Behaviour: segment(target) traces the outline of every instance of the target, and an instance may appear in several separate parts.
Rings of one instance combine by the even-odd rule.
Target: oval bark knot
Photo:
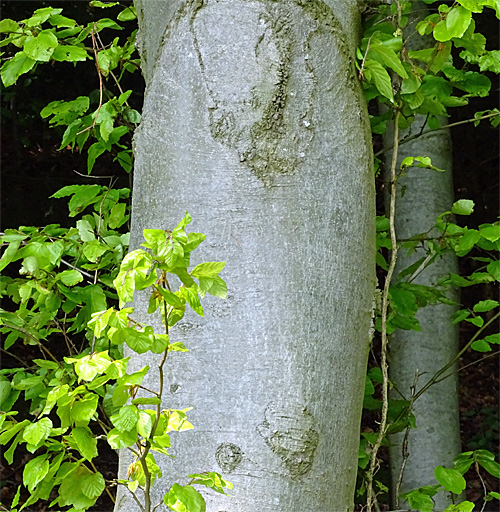
[[[271,451],[280,457],[292,477],[298,477],[304,475],[311,469],[319,439],[319,435],[316,429],[316,422],[313,416],[305,406],[279,404],[272,402],[267,407],[264,414],[264,421],[257,427],[257,431],[264,439]]]
[[[308,148],[314,136],[314,119],[313,104],[318,82],[312,63],[314,56],[319,63],[325,60],[324,53],[310,46],[312,34],[330,32],[339,25],[328,6],[316,0],[253,1],[209,0],[192,15],[191,30],[203,81],[211,103],[208,110],[211,137],[224,145],[236,150],[240,161],[245,163],[265,185],[272,185],[274,176],[297,173],[306,157]]]
[[[224,473],[228,474],[232,472],[240,463],[242,461],[243,455],[241,448],[233,443],[226,442],[219,445],[215,452],[215,456],[217,463]]]

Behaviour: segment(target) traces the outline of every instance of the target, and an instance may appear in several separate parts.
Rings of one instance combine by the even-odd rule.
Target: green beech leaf
[[[0,21],[0,33],[14,33],[21,32],[21,28],[17,22],[11,19],[5,18]]]
[[[460,256],[462,256],[469,251],[475,246],[481,237],[480,232],[473,229],[468,229],[459,239],[455,249]]]
[[[499,223],[494,225],[486,225],[482,227],[481,226],[479,231],[482,237],[492,242],[494,242],[500,239],[500,227]]]
[[[42,481],[49,471],[49,467],[48,454],[44,454],[35,458],[28,462],[24,468],[23,473],[23,483],[32,493],[38,483]]]
[[[154,271],[150,273],[153,263],[152,256],[142,249],[138,249],[127,254],[121,264],[119,272],[113,283],[117,291],[120,302],[120,309],[127,302],[132,301],[135,288],[140,285],[146,287],[151,285],[156,279],[156,275]]]
[[[75,441],[79,451],[86,460],[90,461],[98,455],[97,446],[97,440],[90,428],[86,427],[75,427],[72,431],[72,437]]]
[[[478,463],[489,473],[493,476],[498,479],[500,478],[500,466],[496,461],[490,460],[485,460],[487,459],[483,460],[478,460]]]
[[[168,349],[169,351],[188,352],[190,352],[189,351],[182,342],[176,342],[169,344]]]
[[[151,416],[144,411],[139,411],[139,416],[137,422],[137,430],[139,434],[145,438],[149,438],[152,430],[153,425],[153,421]]]
[[[490,263],[487,267],[487,271],[498,281],[500,281],[500,260],[498,260]]]
[[[401,62],[401,61],[395,52],[386,46],[382,44],[374,44],[370,46],[368,54],[370,58],[375,60],[389,68],[390,68],[403,78],[408,78],[408,75]]]
[[[190,410],[189,408],[182,410],[169,410],[167,433],[173,430],[178,431],[190,430],[194,428],[192,424],[187,420],[186,412]]]
[[[57,38],[53,32],[49,30],[42,30],[36,37],[32,36],[28,36],[24,45],[24,53],[30,58],[36,61],[48,62],[59,43]]]
[[[448,30],[446,24],[446,20],[440,20],[435,26],[433,30],[433,33],[434,37],[437,41],[444,42],[448,41],[453,37]]]
[[[113,7],[120,4],[118,3],[120,2],[105,2],[98,0],[93,0],[90,2],[90,6],[94,7],[105,8]]]
[[[88,97],[81,96],[71,101],[54,101],[45,106],[40,113],[41,118],[53,117],[49,120],[50,124],[59,125],[70,125],[78,117],[84,114],[88,110],[90,101]],[[90,193],[90,197],[94,197],[102,188],[98,185],[69,185],[61,189],[50,197],[58,198],[73,194],[78,194],[77,197],[84,196]]]
[[[123,30],[123,27],[122,27],[113,20],[112,20],[108,18],[103,18],[95,22],[96,29],[99,31],[105,28],[110,28],[116,30]]]
[[[365,61],[364,74],[366,79],[375,85],[380,94],[392,101],[393,101],[393,96],[392,85],[390,77],[386,69],[378,62],[373,60],[368,59]]]
[[[113,206],[111,210],[109,215],[108,224],[110,228],[115,229],[121,226],[129,218],[126,214],[126,205],[123,203],[118,203]]]
[[[73,403],[70,412],[70,416],[72,420],[77,423],[82,422],[88,423],[92,418],[96,411],[98,403],[98,395],[89,393],[84,398]]]
[[[65,285],[70,287],[75,285],[83,280],[83,276],[79,271],[75,270],[67,270],[62,272],[57,275],[58,279]]]
[[[85,242],[89,242],[95,240],[94,230],[92,226],[88,220],[83,219],[77,221],[76,226],[78,230],[81,239]]]
[[[10,394],[12,390],[12,386],[10,382],[7,380],[1,380],[0,383],[0,407],[4,401]],[[1,418],[5,419],[5,415],[2,415]]]
[[[483,7],[478,0],[457,0],[457,3],[461,4],[464,7],[472,12],[480,13],[483,9]]]
[[[472,343],[471,346],[472,349],[479,352],[487,352],[492,350],[489,344],[483,339],[479,340],[477,340]]]
[[[211,488],[217,492],[225,495],[224,488],[232,489],[233,487],[232,483],[228,481],[224,480],[220,474],[215,472],[208,472],[200,474],[190,474],[189,477],[195,480],[191,483],[193,484],[203,485],[207,487]]]
[[[484,339],[489,343],[500,344],[500,333],[496,333],[485,337]]]
[[[19,76],[26,73],[32,69],[36,63],[36,60],[30,58],[25,52],[21,51],[16,53],[13,58],[4,63],[1,68],[0,73],[2,81],[5,87],[8,87],[16,83]]]
[[[162,296],[166,303],[176,308],[185,308],[185,301],[176,294],[170,291],[159,286],[155,286],[157,292]]]
[[[24,429],[23,438],[26,442],[32,445],[37,445],[41,442],[45,440],[49,435],[53,426],[52,421],[48,418],[43,418],[38,421],[29,425]]]
[[[55,9],[51,7],[47,7],[45,8],[41,8],[34,11],[33,15],[29,18],[22,21],[26,26],[33,27],[41,24],[48,20],[51,16],[55,15],[59,15],[63,10],[62,8],[57,8]]]
[[[445,512],[471,512],[473,511],[475,507],[474,503],[473,503],[469,501],[463,501],[463,502],[456,504],[452,504],[448,506],[445,510],[447,511]]]
[[[401,163],[401,169],[404,169],[408,167],[412,167],[425,168],[441,172],[446,172],[442,169],[440,169],[432,165],[431,158],[426,156],[420,156],[416,157],[405,157]]]
[[[471,200],[466,199],[462,199],[455,202],[452,207],[452,213],[454,213],[460,215],[470,215],[474,210],[474,202]]]
[[[466,483],[464,477],[455,469],[446,468],[442,466],[437,466],[435,469],[435,476],[438,482],[447,490],[456,494],[461,494],[466,487]]]
[[[98,472],[96,473],[86,474],[81,476],[79,484],[82,491],[85,496],[89,498],[94,499],[100,496],[104,492],[105,488],[105,481],[103,475]]]
[[[73,27],[76,25],[76,21],[74,19],[68,18],[59,14],[54,14],[56,15],[51,15],[49,19],[48,20],[51,25],[57,27]]]
[[[73,505],[74,509],[78,510],[81,509],[85,510],[95,503],[96,495],[91,498],[85,495],[82,488],[86,479],[92,474],[85,466],[81,465],[68,474],[61,478],[61,484],[59,490],[59,505]]]
[[[197,278],[202,277],[216,277],[223,270],[225,266],[225,262],[207,262],[197,265],[190,273],[192,276]]]
[[[182,295],[186,300],[195,313],[201,316],[204,316],[204,312],[200,302],[200,298],[198,293],[197,288],[193,287],[189,288],[181,287],[179,291],[180,291]]]
[[[132,400],[132,404],[137,405],[156,405],[162,401],[157,397],[141,397]],[[141,410],[140,413],[142,412]]]
[[[446,21],[446,28],[451,37],[457,37],[459,38],[463,36],[468,27],[471,22],[472,16],[471,11],[462,6],[456,6],[447,14]]]
[[[174,483],[170,490],[164,497],[163,502],[172,510],[176,512],[206,512],[206,505],[204,500],[200,493],[191,486],[190,485],[184,486]]]
[[[114,426],[121,432],[129,431],[136,428],[139,418],[139,411],[135,405],[127,405],[129,406],[122,407],[117,415],[112,416],[111,420]]]
[[[137,433],[134,431],[126,431],[122,432],[116,428],[114,428],[108,433],[107,438],[108,444],[114,449],[119,449],[126,448],[133,445],[137,442]]]
[[[142,354],[150,350],[153,344],[154,340],[154,333],[138,331],[132,328],[130,328],[126,331],[126,335],[124,336],[124,340],[131,349],[139,354]],[[149,335],[153,333],[153,336]]]
[[[478,327],[482,327],[484,324],[484,319],[481,317],[471,317],[473,318],[468,318],[464,320],[468,322]]]
[[[473,310],[475,312],[485,312],[490,311],[495,308],[499,306],[499,302],[495,300],[483,300],[474,305]]]
[[[100,257],[110,249],[109,247],[102,243],[97,240],[92,240],[84,245],[83,255],[90,261],[93,262],[97,262]]]
[[[2,271],[7,265],[13,261],[16,255],[22,241],[12,241],[7,248],[3,253],[0,262],[0,271]]]
[[[83,61],[87,60],[88,56],[87,51],[83,47],[68,45],[58,45],[54,50],[52,54],[52,58],[57,61],[63,61],[74,62]]]
[[[106,147],[100,142],[98,142],[91,145],[88,150],[87,166],[88,174],[92,172],[96,159],[106,151]]]
[[[136,14],[135,7],[131,6],[126,8],[118,14],[117,19],[120,21],[128,21],[136,19]]]
[[[64,360],[69,364],[75,364],[75,371],[79,377],[80,380],[91,381],[98,375],[103,374],[112,363],[112,362],[107,352],[100,352],[98,353],[94,353],[87,356],[73,358],[65,357]],[[109,312],[105,311],[103,316]]]

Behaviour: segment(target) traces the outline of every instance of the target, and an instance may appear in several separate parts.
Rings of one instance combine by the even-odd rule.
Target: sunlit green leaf
[[[205,512],[206,508],[206,504],[201,494],[190,485],[184,486],[174,483],[170,490],[164,497],[163,501],[170,509],[176,512]]]
[[[13,58],[4,63],[1,68],[0,73],[2,81],[5,87],[8,87],[16,83],[18,78],[23,74],[26,73],[32,69],[36,63],[36,60],[30,58],[25,52],[21,51],[16,53]]]
[[[23,438],[26,442],[33,445],[37,445],[48,437],[51,431],[53,425],[51,420],[48,418],[43,418],[38,421],[29,425],[24,429]]]
[[[24,485],[29,489],[27,490],[33,491],[37,485],[47,474],[49,470],[49,465],[48,454],[43,454],[33,459],[26,464],[23,471],[23,481]]]
[[[434,473],[437,480],[445,489],[454,493],[455,494],[461,494],[465,488],[466,484],[465,480],[459,471],[441,466],[437,466]]]
[[[31,59],[37,61],[48,62],[59,43],[57,38],[51,30],[44,30],[39,32],[37,36],[28,36],[24,45],[24,53]]]
[[[121,432],[129,431],[135,428],[139,419],[139,411],[135,405],[127,405],[129,406],[122,407],[117,415],[111,417],[111,420],[114,426]]]
[[[88,56],[87,51],[83,47],[67,45],[60,45],[55,48],[52,54],[52,58],[57,61],[61,61],[76,62],[83,61],[87,60]]]
[[[87,427],[75,427],[72,431],[72,436],[75,441],[79,451],[86,460],[90,461],[98,455],[97,446],[97,440],[91,430]]]
[[[459,215],[470,215],[474,210],[474,201],[466,199],[462,199],[455,202],[452,207],[452,212]]]
[[[58,278],[61,282],[67,286],[73,286],[78,283],[82,281],[83,281],[83,277],[81,273],[79,271],[75,270],[67,270],[58,274]]]

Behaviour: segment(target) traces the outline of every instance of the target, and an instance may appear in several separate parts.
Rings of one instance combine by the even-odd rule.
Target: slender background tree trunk
[[[159,459],[167,483],[188,483],[187,473],[216,470],[234,483],[233,498],[207,494],[207,512],[352,511],[357,462],[360,417],[370,333],[374,285],[374,195],[370,133],[365,104],[353,64],[354,44],[360,27],[356,1],[214,1],[136,1],[140,26],[139,38],[147,86],[142,123],[135,137],[136,156],[131,246],[137,248],[143,228],[172,228],[188,209],[194,220],[191,228],[208,236],[200,251],[203,261],[228,261],[223,274],[229,286],[227,301],[207,299],[204,318],[188,316],[170,332],[172,341],[183,341],[190,350],[189,355],[173,353],[168,358],[164,408],[195,407],[189,416],[196,429],[172,438],[172,452],[177,459]],[[133,356],[130,367],[155,366],[155,357]],[[134,510],[133,501],[121,492],[115,510]],[[140,294],[135,301],[137,319],[144,320],[147,304]],[[164,483],[153,489],[155,504],[169,488]],[[123,477],[131,458],[124,452],[120,458]]]
[[[456,372],[452,377],[431,387],[415,403],[413,409],[416,419],[417,428],[410,430],[408,441],[408,456],[400,492],[405,492],[426,485],[435,484],[434,468],[439,465],[453,467],[452,460],[460,451],[460,434],[458,404],[458,380]],[[445,173],[418,168],[410,168],[405,176],[398,178],[398,194],[396,212],[396,230],[398,240],[403,240],[431,229],[438,215],[451,208],[453,197],[451,166],[451,139],[448,131],[438,131],[401,146],[399,161],[408,156],[430,156],[433,164],[442,169],[447,169]],[[395,386],[407,399],[411,399],[411,388],[417,373],[416,391],[423,387],[430,378],[456,355],[458,348],[458,327],[451,324],[450,318],[456,307],[439,304],[426,306],[417,315],[422,331],[397,330],[392,335],[390,345],[390,377]],[[452,272],[457,272],[457,262],[454,254],[448,253],[435,261],[414,279],[413,283],[432,286],[442,277]],[[391,436],[390,454],[393,494],[399,478],[403,458],[403,446],[404,432]],[[418,249],[411,253],[401,250],[398,256],[397,270],[401,271],[426,255],[425,249]],[[436,510],[442,510],[451,502],[441,493],[436,498]],[[417,133],[425,119],[419,116],[412,127],[413,133]],[[456,289],[447,295],[457,302],[459,298]],[[397,399],[402,397],[393,389],[392,398]],[[431,231],[430,236],[439,234]]]
[[[424,135],[399,147],[398,164],[407,156],[430,156],[434,166],[444,169],[444,173],[418,168],[410,168],[398,180],[398,190],[395,225],[398,240],[403,240],[430,230],[441,213],[451,209],[454,198],[452,179],[452,150],[449,130],[443,130]],[[408,455],[399,493],[435,483],[434,468],[439,465],[453,467],[453,459],[460,451],[460,431],[458,405],[458,378],[456,372],[452,377],[432,387],[415,402],[413,409],[416,419],[417,429],[410,429],[407,446]],[[390,346],[390,377],[395,386],[392,395],[392,399],[400,399],[402,393],[407,399],[411,399],[411,389],[417,374],[416,391],[422,388],[432,376],[456,355],[458,348],[458,326],[451,324],[450,318],[456,307],[440,304],[428,306],[418,312],[417,317],[422,328],[421,332],[397,330],[392,336]],[[457,260],[455,254],[447,253],[433,263],[415,278],[414,283],[433,287],[440,278],[457,270]],[[404,460],[404,432],[391,436],[390,452],[393,504],[396,504],[396,490]],[[414,1],[413,12],[405,32],[407,49],[417,49],[421,38],[415,32],[416,23],[428,14],[425,4]],[[410,253],[403,250],[399,252],[396,270],[399,272],[426,255],[425,249],[420,248]],[[452,502],[441,492],[435,499],[436,510],[442,510]],[[417,134],[423,129],[426,121],[425,116],[417,116],[410,133]],[[392,146],[392,134],[390,129],[385,137],[385,145]],[[458,302],[459,295],[456,289],[449,292],[448,297]],[[426,236],[435,236],[440,234],[433,231]]]

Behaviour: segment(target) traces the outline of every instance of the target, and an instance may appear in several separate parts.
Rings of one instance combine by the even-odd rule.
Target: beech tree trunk
[[[430,230],[441,213],[451,209],[454,198],[452,179],[452,148],[449,130],[441,130],[420,137],[399,147],[398,166],[406,156],[429,156],[434,166],[444,169],[444,173],[418,168],[408,168],[405,175],[398,179],[398,191],[395,224],[397,237],[400,241]],[[410,430],[407,449],[408,455],[399,493],[406,492],[423,486],[435,484],[434,468],[439,465],[453,467],[453,458],[460,453],[460,431],[458,405],[458,378],[455,372],[451,377],[433,386],[416,401],[413,407],[417,428]],[[451,316],[457,309],[453,306],[438,304],[421,309],[417,315],[422,331],[410,331],[398,330],[393,333],[390,344],[390,378],[396,387],[407,399],[411,399],[411,389],[417,373],[416,391],[422,388],[436,372],[453,359],[458,349],[458,326],[451,323]],[[429,286],[435,285],[438,280],[448,274],[457,272],[457,260],[455,254],[447,253],[435,261],[415,278],[414,283]],[[391,436],[390,454],[393,504],[396,504],[396,487],[405,457],[403,447],[405,432]],[[425,249],[420,248],[409,254],[404,250],[399,250],[396,271],[401,271],[427,254]],[[416,23],[427,15],[426,5],[421,2],[413,2],[414,17],[409,23],[408,33],[412,34]],[[452,502],[443,492],[435,497],[436,510],[443,510]],[[425,116],[417,116],[410,133],[417,134],[424,128]],[[418,49],[418,39],[414,35],[409,39],[410,49]],[[460,296],[455,288],[448,293],[449,298],[458,302]],[[392,146],[392,132],[385,136],[385,145]],[[400,395],[393,389],[392,398],[401,399]],[[440,235],[432,230],[427,236]],[[402,133],[401,138],[409,134]]]
[[[458,403],[458,378],[455,372],[451,377],[431,387],[414,403],[413,412],[416,418],[417,429],[410,429],[408,441],[408,455],[400,492],[405,492],[422,486],[435,484],[434,468],[439,465],[453,467],[453,458],[460,453],[460,433]],[[425,135],[400,147],[399,161],[408,156],[430,156],[434,166],[445,169],[445,173],[418,168],[409,168],[406,175],[398,179],[398,193],[396,211],[396,232],[398,240],[404,240],[431,229],[440,214],[450,209],[453,202],[451,143],[449,131],[444,130]],[[452,325],[451,318],[457,307],[441,304],[426,306],[416,314],[422,331],[398,330],[392,334],[390,345],[390,378],[394,385],[407,399],[411,399],[411,389],[417,372],[416,392],[422,388],[436,372],[453,359],[458,349],[458,325]],[[450,252],[436,260],[411,282],[432,287],[441,278],[458,270],[456,256]],[[390,450],[392,489],[394,494],[403,461],[403,448],[404,432],[391,436]],[[401,271],[426,255],[425,249],[419,248],[410,254],[403,250],[399,250],[396,270]],[[452,502],[441,492],[435,498],[436,510],[442,510]],[[420,115],[413,125],[412,132],[417,134],[425,120]],[[447,296],[453,300],[459,301],[458,290],[451,290]],[[394,390],[391,398],[400,399],[400,395]],[[428,236],[439,235],[431,231]]]
[[[366,107],[353,64],[354,45],[359,33],[359,15],[355,1],[258,0],[136,1],[140,28],[139,41],[147,87],[142,122],[136,134],[131,248],[137,248],[144,228],[173,228],[188,209],[193,218],[192,230],[207,234],[207,241],[198,249],[200,261],[227,261],[223,276],[229,287],[228,300],[206,298],[204,319],[190,314],[171,331],[171,341],[182,341],[191,351],[187,354],[171,353],[167,362],[164,408],[194,407],[188,416],[195,430],[172,436],[172,459],[157,457],[164,476],[153,489],[153,503],[157,503],[173,482],[188,483],[187,474],[206,470],[219,472],[234,483],[233,498],[206,492],[207,512],[307,512],[352,511],[356,476],[360,420],[371,326],[374,286],[374,194],[371,141]],[[132,356],[130,368],[156,367],[156,355]],[[137,510],[126,491],[119,493],[116,511]],[[145,321],[147,304],[140,294],[135,298],[136,320]],[[121,474],[124,478],[131,456],[121,453]],[[155,388],[155,374],[145,387]]]

